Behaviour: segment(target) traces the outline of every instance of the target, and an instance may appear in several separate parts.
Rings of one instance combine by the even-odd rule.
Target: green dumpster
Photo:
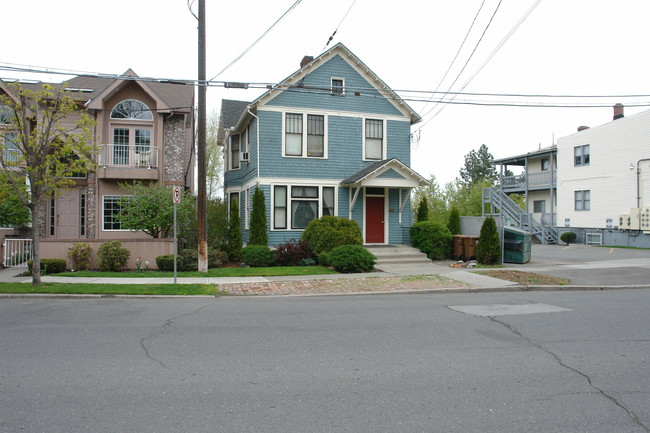
[[[530,233],[520,229],[512,227],[504,227],[504,262],[521,264],[529,262],[531,258],[532,241],[532,237]]]

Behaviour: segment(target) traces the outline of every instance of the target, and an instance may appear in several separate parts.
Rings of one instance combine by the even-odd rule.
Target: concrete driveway
[[[613,286],[636,285],[650,285],[650,250],[636,249],[612,248],[578,245],[544,245],[534,244],[532,248],[531,261],[526,264],[505,264],[507,268],[570,279],[572,285],[596,285]]]

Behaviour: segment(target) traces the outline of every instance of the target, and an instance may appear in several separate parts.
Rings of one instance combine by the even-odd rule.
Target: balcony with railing
[[[504,177],[502,180],[502,190],[509,193],[512,192],[523,192],[527,185],[528,190],[536,190],[549,189],[556,186],[556,170],[548,170],[539,172]]]
[[[106,144],[102,145],[98,163],[98,174],[99,178],[110,179],[158,179],[158,162],[159,161],[158,148],[153,146],[114,144]]]

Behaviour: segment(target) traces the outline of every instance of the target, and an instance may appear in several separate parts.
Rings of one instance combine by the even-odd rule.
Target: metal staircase
[[[553,226],[550,222],[544,220],[540,223],[534,219],[532,214],[527,212],[522,209],[500,189],[496,188],[484,188],[482,200],[483,216],[490,216],[497,217],[504,216],[517,227],[530,233],[535,236],[544,244],[556,244],[559,240],[559,234],[557,228]]]

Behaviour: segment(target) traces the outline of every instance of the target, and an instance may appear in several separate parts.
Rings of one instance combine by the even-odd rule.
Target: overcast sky
[[[462,69],[494,13],[491,24],[452,91],[457,91],[473,75],[537,0],[470,0],[456,1],[424,0],[358,0],[341,23],[353,0],[303,0],[241,60],[218,77],[219,81],[278,82],[296,71],[303,55],[319,56],[332,32],[341,24],[331,44],[342,42],[385,82],[405,98],[431,96],[402,92],[408,90],[435,91],[455,56],[482,2],[483,7],[465,44],[439,91],[446,91]],[[647,53],[649,0],[541,0],[527,19],[463,90],[474,93],[577,95],[649,95],[650,66]],[[90,72],[121,73],[130,68],[141,76],[187,79],[197,78],[197,22],[188,9],[186,0],[114,0],[107,2],[80,0],[2,0],[3,45],[0,56],[0,67],[10,63]],[[418,142],[413,143],[411,166],[426,178],[433,174],[441,185],[457,177],[465,154],[485,143],[495,158],[521,154],[554,144],[557,138],[574,133],[579,125],[597,126],[612,120],[612,108],[532,108],[465,105],[438,105],[409,100],[411,107],[424,116]],[[279,18],[296,0],[248,0],[226,1],[207,0],[207,78],[212,78],[239,55]],[[482,97],[482,101],[538,103],[650,103],[650,97],[557,99],[498,97]],[[208,108],[219,108],[222,98],[254,100],[262,91],[250,89],[245,91],[209,88]],[[25,74],[0,69],[1,78],[27,78]],[[479,101],[478,96],[458,96],[455,101]],[[41,80],[61,81],[64,77],[40,75]],[[626,116],[648,109],[627,107]]]

